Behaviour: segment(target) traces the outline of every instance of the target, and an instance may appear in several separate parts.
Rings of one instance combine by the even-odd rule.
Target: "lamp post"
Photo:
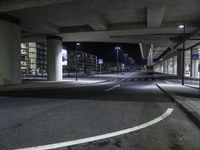
[[[125,61],[124,59],[124,63],[125,73],[126,71],[126,57],[128,56],[127,52],[125,55],[124,53]]]
[[[78,48],[80,45],[80,43],[76,43],[76,51],[75,55],[76,59],[75,57],[75,62],[76,76],[76,81],[78,81]]]
[[[181,77],[182,81],[182,85],[184,85],[184,81],[185,67],[185,35],[186,29],[185,24],[179,25],[179,28],[182,29],[183,29],[182,38],[182,42],[183,46],[182,51],[182,76]]]
[[[116,52],[117,56],[117,76],[118,74],[118,70],[119,72],[118,67],[118,61],[119,57],[118,59],[119,51],[120,50],[122,49],[118,46],[119,47],[115,47]]]

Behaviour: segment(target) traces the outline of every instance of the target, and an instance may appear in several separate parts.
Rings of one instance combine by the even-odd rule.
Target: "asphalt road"
[[[123,150],[154,150],[158,149],[169,150],[198,150],[200,147],[200,130],[178,107],[155,86],[157,81],[132,81],[121,79],[87,87],[73,88],[54,90],[32,91],[7,93],[5,94],[13,97],[1,96],[0,100],[0,149],[5,150],[30,147],[42,145],[51,144],[84,138],[103,134],[118,131],[139,125],[154,119],[163,114],[169,107],[174,109],[170,116],[156,124],[135,132],[107,139],[73,146],[59,148],[66,150]]]

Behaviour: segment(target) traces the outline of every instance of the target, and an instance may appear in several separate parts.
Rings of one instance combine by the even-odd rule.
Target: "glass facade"
[[[193,58],[191,62],[192,62],[192,77],[195,78],[199,78],[200,76],[200,71],[199,73],[200,65],[200,60],[198,57],[198,60],[197,60]],[[200,56],[200,46],[197,47],[192,50],[192,55],[194,55],[198,54],[198,56]]]
[[[39,79],[37,78],[47,79],[47,48],[46,43],[36,43],[33,42],[29,43],[21,43],[21,65],[22,79]],[[62,52],[62,57],[63,73],[67,73],[67,72],[76,70],[76,64],[79,71],[89,72],[87,71],[96,71],[97,67],[97,56],[79,51],[68,51],[63,49]],[[76,61],[76,57],[77,55],[77,59]]]
[[[47,51],[46,44],[44,43],[37,43],[32,42],[28,43],[21,43],[21,66],[22,78],[26,78],[36,76],[34,77],[41,76],[46,76],[47,68]]]
[[[82,70],[90,70],[95,71],[97,68],[97,56],[87,53],[80,51],[68,51],[67,54],[68,58],[67,59],[67,69],[70,70],[75,70],[77,64],[77,68],[81,71]],[[77,59],[76,61],[76,57],[77,55]]]
[[[175,56],[177,55],[173,56],[161,61],[161,62],[154,66],[155,73],[156,72],[164,73],[166,74],[177,75],[177,56]]]
[[[189,50],[187,50],[185,51],[184,64],[184,76],[190,78],[199,78],[200,76],[200,71],[199,73],[200,65],[200,60],[198,56],[198,58],[196,59],[192,58],[192,56],[198,54],[200,57],[200,46]],[[177,75],[177,66],[178,68],[177,59],[177,55],[175,55],[173,56],[168,58],[161,61],[161,62],[154,66],[154,70],[157,72],[164,73],[168,74]]]
[[[168,74],[166,73],[168,73],[168,69],[167,64],[168,66],[168,61],[166,59],[164,62],[164,73]]]
[[[173,58],[169,58],[171,59],[168,59],[168,74],[173,74]]]
[[[184,57],[185,61],[185,70],[184,68],[185,71],[185,75],[184,73],[185,77],[190,77],[191,75],[191,50],[187,50],[186,52],[185,50],[185,59]]]

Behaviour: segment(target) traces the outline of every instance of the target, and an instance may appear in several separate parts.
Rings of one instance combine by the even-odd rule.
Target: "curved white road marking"
[[[128,79],[127,82],[131,81],[131,79]]]
[[[165,113],[158,117],[150,121],[140,125],[130,128],[119,131],[114,132],[101,135],[91,137],[80,139],[64,142],[52,144],[39,146],[17,149],[15,150],[43,150],[54,149],[58,148],[71,146],[86,143],[96,141],[113,137],[121,135],[130,133],[135,131],[140,130],[147,127],[155,124],[161,121],[167,117],[172,113],[173,109],[174,108],[168,108]]]
[[[105,92],[107,92],[119,87],[120,87],[120,85],[116,85],[112,87],[105,90]]]

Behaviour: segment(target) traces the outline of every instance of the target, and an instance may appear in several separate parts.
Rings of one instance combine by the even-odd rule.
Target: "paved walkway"
[[[185,79],[184,81],[186,86],[187,86],[195,88],[199,88],[199,80],[191,80]],[[180,84],[181,84],[181,79],[172,79],[168,81],[175,83]]]
[[[90,78],[79,78],[77,82],[74,78],[67,78],[62,81],[58,82],[52,81],[26,81],[22,84],[20,85],[16,85],[0,86],[0,91],[7,91],[29,90],[35,90],[48,89],[52,89],[56,88],[56,89],[60,88],[64,88],[79,87],[88,86],[100,83],[106,82],[107,80],[94,79]]]
[[[93,76],[96,77],[100,78],[100,76],[103,78],[130,78],[134,76],[134,75],[138,75],[138,73],[136,72],[120,72],[117,74],[118,73],[114,73],[102,74],[103,75],[97,74]]]
[[[160,88],[173,99],[182,107],[192,115],[193,115],[194,118],[197,119],[198,123],[200,123],[200,94],[199,89],[192,88],[187,86],[183,86],[179,84],[170,82],[162,82],[164,83],[159,83],[156,85]]]

